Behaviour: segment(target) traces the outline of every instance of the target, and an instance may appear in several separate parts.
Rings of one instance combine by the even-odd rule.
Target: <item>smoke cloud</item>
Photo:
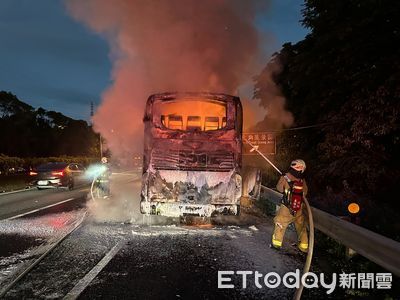
[[[131,153],[142,151],[142,139],[143,131],[142,120],[147,97],[153,93],[171,91],[209,91],[236,95],[240,86],[249,81],[260,71],[260,59],[263,55],[262,51],[265,40],[254,26],[255,16],[268,8],[268,1],[202,0],[135,1],[123,0],[66,0],[66,8],[74,18],[84,23],[92,30],[106,37],[109,42],[111,50],[110,56],[113,62],[112,80],[114,84],[102,94],[102,102],[93,119],[95,130],[100,132],[105,138],[113,154],[119,157],[130,157]],[[250,119],[255,116],[250,112],[246,112]]]
[[[280,129],[284,126],[288,127],[292,125],[294,121],[293,114],[285,109],[285,98],[273,79],[275,75],[279,74],[282,70],[281,62],[275,57],[272,58],[257,78],[258,83],[255,89],[255,94],[259,100],[259,104],[264,110],[264,117],[262,121],[258,122],[254,129],[259,130],[276,130]]]

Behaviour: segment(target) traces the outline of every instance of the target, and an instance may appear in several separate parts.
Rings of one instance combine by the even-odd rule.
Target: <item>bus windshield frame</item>
[[[151,121],[154,127],[169,131],[190,132],[214,132],[222,130],[228,130],[235,129],[235,107],[233,103],[210,98],[181,97],[167,100],[160,99],[156,99],[152,105],[152,119]],[[165,108],[172,104],[193,105],[192,110],[186,112],[178,111],[178,113],[162,114],[162,108],[165,104]],[[215,113],[211,113],[207,112],[199,114],[196,110],[196,104],[197,108],[208,109],[215,107],[220,106],[224,108],[224,116],[222,116],[221,112]],[[163,117],[171,118],[172,117],[180,118],[181,126],[167,126],[164,122]],[[211,126],[207,126],[207,118],[219,117],[217,129],[210,129]],[[190,118],[196,118],[200,117],[200,126],[190,126]]]

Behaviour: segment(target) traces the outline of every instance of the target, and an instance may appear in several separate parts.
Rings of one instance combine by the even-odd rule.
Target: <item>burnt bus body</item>
[[[240,210],[240,199],[242,191],[241,164],[242,140],[242,107],[239,98],[223,94],[205,93],[164,93],[150,96],[147,102],[144,120],[145,127],[143,169],[141,200],[141,212],[145,214],[154,214],[174,217],[187,215],[210,216],[218,213],[238,215]]]

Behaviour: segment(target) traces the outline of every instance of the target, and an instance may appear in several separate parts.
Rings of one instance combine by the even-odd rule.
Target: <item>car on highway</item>
[[[32,176],[32,185],[37,187],[40,191],[42,189],[55,188],[66,188],[72,190],[77,183],[82,183],[84,180],[84,175],[85,169],[82,165],[75,163],[53,162],[43,164],[34,169],[29,172],[29,175]]]

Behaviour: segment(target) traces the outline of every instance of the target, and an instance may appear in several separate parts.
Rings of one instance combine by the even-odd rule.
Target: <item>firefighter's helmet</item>
[[[291,161],[290,167],[297,171],[301,172],[302,173],[304,172],[306,168],[306,164],[305,164],[304,160],[298,159]]]

